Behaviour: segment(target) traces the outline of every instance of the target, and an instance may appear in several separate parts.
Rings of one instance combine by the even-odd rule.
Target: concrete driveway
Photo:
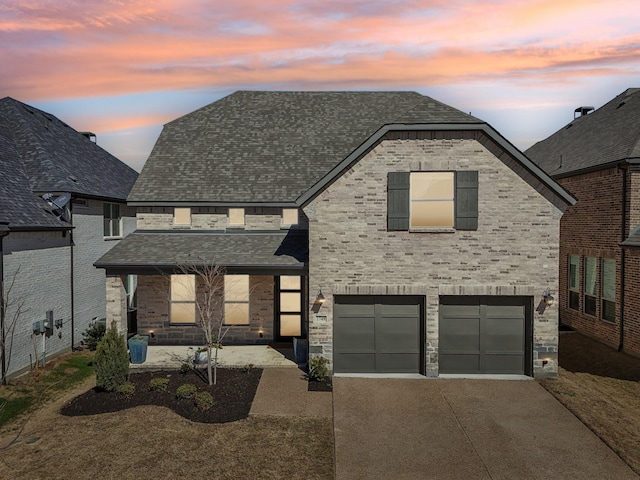
[[[425,379],[421,380],[354,378],[336,377],[334,381],[334,420],[336,459],[336,476],[337,480],[374,479],[540,479],[638,479],[631,469],[589,430],[535,381],[519,380]]]

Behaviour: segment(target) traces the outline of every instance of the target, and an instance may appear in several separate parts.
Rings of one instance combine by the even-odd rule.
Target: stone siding
[[[439,296],[444,295],[530,295],[535,308],[547,287],[557,296],[558,286],[559,230],[560,211],[525,181],[493,154],[480,142],[463,133],[445,133],[434,139],[385,139],[304,208],[309,221],[309,270],[309,305],[313,304],[316,292],[321,289],[326,299],[317,314],[310,312],[309,327],[310,353],[332,359],[333,329],[333,294],[426,295],[425,373],[431,376],[438,375]],[[479,170],[479,226],[477,231],[460,231],[445,233],[387,232],[387,173],[394,171],[446,171]],[[552,306],[542,315],[533,313],[533,365],[535,376],[557,376],[558,310]]]

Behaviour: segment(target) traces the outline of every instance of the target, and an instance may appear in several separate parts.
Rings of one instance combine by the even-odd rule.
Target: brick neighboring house
[[[531,147],[525,153],[559,183],[575,196],[578,202],[567,210],[561,221],[560,294],[560,321],[591,337],[627,353],[640,357],[640,88],[630,88],[590,114],[592,107],[576,108],[576,119],[549,137]]]
[[[71,348],[82,340],[82,334],[93,318],[106,318],[105,273],[95,269],[92,264],[135,227],[135,213],[124,204],[126,197],[137,177],[137,173],[91,141],[89,134],[81,134],[52,115],[5,96],[0,102],[0,166],[2,173],[0,184],[0,273],[5,293],[13,283],[3,321],[6,332],[12,324],[18,301],[23,303],[23,312],[12,335],[7,331],[3,374],[13,375],[35,365],[36,361]],[[52,311],[54,325],[43,334],[33,335],[33,324],[47,319],[47,311]],[[51,198],[47,201],[42,197],[49,194]]]
[[[137,208],[138,229],[95,264],[107,270],[109,318],[124,321],[125,275],[138,274],[138,330],[152,335],[151,344],[199,344],[204,338],[195,323],[194,294],[182,296],[181,283],[192,281],[177,273],[175,266],[194,258],[206,258],[226,267],[229,281],[236,279],[241,287],[224,292],[227,303],[245,305],[241,314],[224,318],[231,327],[230,343],[264,343],[307,337],[310,356],[326,356],[334,373],[407,373],[427,375],[488,373],[551,376],[557,375],[557,308],[542,308],[543,292],[558,289],[559,217],[574,199],[485,122],[415,92],[254,92],[240,91],[166,124],[127,202]],[[168,293],[174,281],[177,298]]]

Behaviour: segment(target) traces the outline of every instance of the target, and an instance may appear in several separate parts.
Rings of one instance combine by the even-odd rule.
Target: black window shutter
[[[409,184],[410,172],[388,172],[387,199],[387,231],[405,231],[409,230]]]
[[[455,217],[455,228],[458,230],[478,230],[478,171],[457,171],[456,176],[455,209],[456,213]]]

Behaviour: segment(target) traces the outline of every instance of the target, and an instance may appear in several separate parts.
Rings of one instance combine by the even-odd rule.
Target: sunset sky
[[[164,123],[240,89],[265,90],[416,90],[485,120],[522,150],[542,139],[573,119],[573,110],[580,105],[600,106],[629,87],[640,87],[640,11],[636,0],[386,0],[272,1],[235,0],[0,0],[0,98],[7,95],[53,114],[78,130],[96,132],[99,145],[140,171]]]

